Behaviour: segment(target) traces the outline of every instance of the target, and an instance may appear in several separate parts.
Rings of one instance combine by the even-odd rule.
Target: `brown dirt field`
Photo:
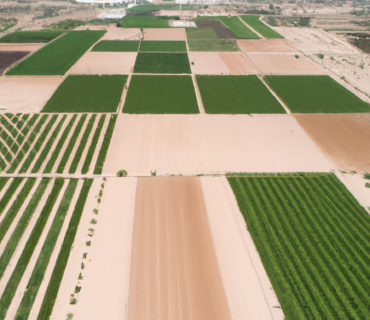
[[[75,64],[71,70],[70,74],[127,74],[132,72],[135,63],[137,52],[88,52]]]
[[[321,149],[325,153],[343,170],[347,171],[370,172],[370,114],[338,114],[334,115],[328,114],[318,114],[314,115],[302,114],[293,115],[302,127]]]
[[[23,51],[7,51],[1,52],[0,50],[0,74],[3,73],[6,69],[19,60],[23,58],[29,54],[31,52]]]
[[[185,28],[172,28],[174,29],[168,28],[147,28],[149,29],[144,29],[144,40],[182,40],[186,41],[186,35]]]
[[[140,40],[141,34],[141,33],[140,29],[136,28],[124,28],[110,27],[112,28],[107,28],[107,33],[103,36],[102,40]]]
[[[254,74],[259,73],[259,72],[255,66],[249,58],[242,52],[218,52],[219,55],[229,70],[231,74]]]
[[[299,55],[298,59],[292,54],[250,54],[249,56],[263,74],[304,74],[311,75],[322,74],[326,74],[325,69],[321,66],[312,61],[303,55]]]
[[[198,28],[199,27],[212,27],[214,30],[216,34],[219,39],[238,39],[236,35],[229,29],[224,26],[219,20],[211,20],[207,21],[197,21],[195,22]]]
[[[133,232],[128,309],[128,320],[150,320],[154,319],[169,320],[176,319],[231,320],[231,314],[221,277],[206,211],[200,179],[195,177],[158,177],[156,178],[138,178]]]
[[[44,43],[28,43],[26,44],[0,44],[0,51],[24,51],[31,52],[35,51],[39,49],[45,45]]]
[[[188,54],[190,63],[195,62],[191,66],[192,73],[197,74],[230,74],[229,70],[221,57],[218,52],[189,52]]]
[[[242,49],[247,52],[298,52],[298,51],[289,45],[288,45],[284,39],[245,39],[241,40],[237,40],[237,42]]]

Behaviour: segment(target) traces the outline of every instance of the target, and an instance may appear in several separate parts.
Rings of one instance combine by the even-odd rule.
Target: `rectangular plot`
[[[284,38],[280,34],[275,31],[259,20],[260,16],[256,15],[241,15],[240,17],[243,21],[249,25],[256,31],[266,38]]]
[[[185,41],[151,41],[145,40],[147,41],[142,41],[140,47],[140,52],[187,52],[186,43]]]
[[[38,30],[36,31],[20,31],[11,33],[4,36],[0,38],[0,43],[46,43],[54,39],[62,34],[67,31],[55,30]]]
[[[103,40],[99,42],[92,48],[91,52],[92,51],[96,51],[113,52],[137,52],[139,47],[140,41],[129,41],[109,40]]]
[[[185,28],[165,28],[163,29],[159,28],[155,28],[149,27],[151,28],[145,28],[143,32],[144,34],[144,40],[166,40],[177,41],[186,40],[186,37]]]
[[[221,58],[218,52],[189,52],[189,60],[190,58],[192,72],[195,74],[230,74],[229,70]]]
[[[239,51],[239,50],[235,42],[235,41],[230,40],[226,39],[205,39],[203,40],[188,40],[189,51]]]
[[[213,28],[211,27],[202,27],[200,28],[186,28],[186,33],[188,41],[189,40],[193,40],[212,39],[218,39],[216,34]]]
[[[0,51],[0,74],[2,74],[5,70],[18,61],[26,56],[31,52],[27,51],[3,51],[5,52]]]
[[[122,20],[122,27],[125,28],[170,28],[169,23],[170,19],[166,17],[152,16],[125,16]]]

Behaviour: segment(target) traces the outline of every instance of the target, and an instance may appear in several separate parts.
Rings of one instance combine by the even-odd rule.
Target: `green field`
[[[292,174],[272,176],[229,177],[228,179],[237,199],[238,204],[262,261],[287,320],[314,319],[367,319],[370,312],[370,235],[370,216],[338,179],[331,173],[322,174]]]
[[[109,40],[103,40],[101,41],[95,45],[91,51],[106,52],[137,52],[139,47],[140,41],[129,41]]]
[[[151,53],[139,52],[137,56],[134,68],[134,73],[191,73],[189,61],[187,53]]]
[[[126,16],[122,18],[122,27],[125,28],[170,28],[169,23],[170,19],[166,17],[150,16]]]
[[[243,21],[249,25],[256,31],[266,38],[285,38],[282,36],[278,33],[270,28],[265,24],[259,20],[260,16],[256,15],[241,15],[240,17]]]
[[[341,113],[364,112],[370,112],[370,105],[362,100],[339,84],[329,76],[302,76],[265,76],[266,81],[271,88],[282,100],[293,113]]]
[[[212,75],[196,75],[196,79],[206,113],[215,114],[260,114],[265,113],[270,114],[281,113],[285,113],[285,110],[256,75],[228,75],[224,76]]]
[[[21,62],[6,73],[8,75],[64,75],[77,61],[91,46],[103,36],[106,31],[70,31],[70,32],[37,51],[28,58]]]
[[[38,31],[19,31],[8,34],[0,38],[0,43],[46,43],[54,39],[64,33],[66,31],[54,30],[42,30]]]
[[[180,5],[178,4],[163,4],[159,5],[151,4],[147,4],[143,5],[139,5],[125,10],[128,11],[151,11],[170,10],[178,10],[180,9]]]
[[[185,31],[186,29],[187,40],[200,40],[209,39],[207,40],[213,39],[218,40],[218,38],[213,28],[211,27],[206,27],[204,28],[186,28]]]
[[[235,41],[224,39],[206,39],[202,40],[188,40],[189,51],[239,51],[239,48],[237,46]]]
[[[140,48],[139,52],[187,52],[186,43],[185,41],[145,41],[145,40],[141,42]]]
[[[257,39],[259,38],[253,31],[243,24],[243,23],[238,17],[234,16],[229,18],[230,17],[222,16],[213,16],[211,17],[200,17],[192,19],[192,21],[211,20],[218,20],[220,21],[229,29],[240,39]]]
[[[141,114],[192,114],[199,113],[195,92],[191,76],[166,76],[159,75],[157,76],[133,75],[130,84],[123,111],[124,113]],[[145,94],[143,94],[143,88],[145,88]]]
[[[104,113],[111,112],[116,112],[118,105],[120,101],[124,86],[127,80],[128,75],[104,75],[100,76],[96,75],[69,75],[58,88],[42,110],[42,112],[56,113],[65,112],[100,112]]]

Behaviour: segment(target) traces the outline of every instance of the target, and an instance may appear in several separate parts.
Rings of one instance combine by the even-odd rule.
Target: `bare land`
[[[187,40],[186,35],[185,28],[147,28],[149,29],[144,29],[144,40]]]
[[[85,26],[80,26],[75,28],[74,30],[107,30],[107,31],[101,39],[102,40],[140,40],[141,36],[141,32],[140,29],[136,28],[124,28],[108,25],[83,25]]]
[[[229,70],[223,60],[220,56],[218,52],[189,52],[188,54],[191,67],[192,73],[197,74],[230,74]]]
[[[218,52],[219,55],[229,70],[230,74],[255,74],[259,73],[256,67],[250,59],[251,58],[248,58],[246,54],[242,52]]]
[[[298,52],[297,50],[292,47],[283,39],[244,39],[242,40],[237,40],[238,45],[245,51],[248,52]]]
[[[31,52],[23,51],[0,51],[0,74],[2,74],[6,69],[10,67],[18,61],[28,55]]]
[[[2,43],[4,44],[0,44],[0,51],[24,51],[31,52],[35,51],[39,49],[45,45],[44,43],[39,43],[15,44],[6,44]]]

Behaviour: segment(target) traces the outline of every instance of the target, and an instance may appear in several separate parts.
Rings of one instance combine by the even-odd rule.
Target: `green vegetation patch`
[[[214,39],[218,39],[218,38],[213,28],[211,27],[205,27],[203,28],[186,28],[186,33],[188,41],[189,40],[195,40]]]
[[[42,110],[42,112],[115,112],[121,99],[122,92],[128,76],[124,75],[69,75],[58,88]]]
[[[243,21],[249,25],[256,31],[266,38],[284,38],[284,37],[280,35],[280,34],[273,30],[261,21],[259,20],[260,16],[256,15],[241,15],[240,17]]]
[[[312,319],[367,319],[370,309],[370,271],[368,267],[370,262],[370,216],[334,174],[327,173],[308,176],[244,177],[228,177],[229,182],[237,199],[238,204],[281,306],[287,320]]]
[[[187,53],[154,53],[139,52],[137,56],[136,61],[134,68],[134,73],[191,73],[189,61]]]
[[[293,113],[340,113],[363,112],[370,112],[370,105],[362,100],[342,86],[329,76],[324,75],[322,76],[265,76],[266,81],[271,88],[282,100]]]
[[[91,46],[103,36],[106,31],[72,31],[50,43],[34,53],[29,57],[18,64],[6,73],[8,75],[64,75],[77,61]]]
[[[169,23],[170,19],[168,17],[152,16],[126,16],[122,18],[122,27],[125,28],[170,28]]]
[[[141,114],[194,114],[199,113],[193,82],[191,76],[172,76],[160,75],[156,76],[134,75],[131,80],[130,85],[123,110],[124,113]],[[143,88],[146,88],[146,94],[143,94]]]
[[[66,31],[54,30],[42,30],[38,31],[20,31],[11,33],[6,35],[1,38],[0,39],[0,43],[47,43],[52,40],[64,33]]]
[[[189,51],[239,51],[239,48],[237,46],[235,41],[226,39],[207,39],[203,40],[188,40]]]
[[[138,5],[128,9],[125,10],[128,11],[151,11],[170,10],[180,10],[180,5],[178,4],[163,4],[159,5],[151,4],[145,4],[143,5]]]
[[[186,43],[185,41],[142,41],[140,47],[140,51],[145,52],[187,52]]]
[[[140,41],[128,40],[129,41],[111,40],[102,40],[95,45],[91,51],[104,52],[137,52],[139,47]]]
[[[207,113],[216,114],[238,114],[285,113],[285,110],[256,75],[228,75],[224,76],[210,75],[195,75],[205,110]]]

